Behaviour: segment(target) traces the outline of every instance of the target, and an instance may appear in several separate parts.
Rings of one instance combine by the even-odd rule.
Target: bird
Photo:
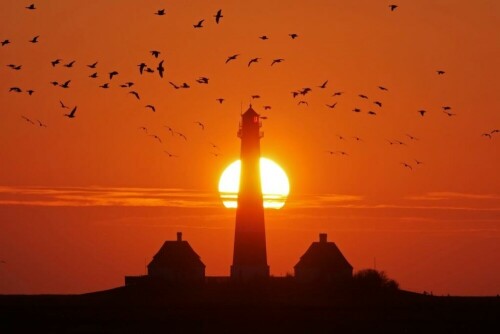
[[[339,92],[341,91],[337,92],[333,92],[335,93],[331,95],[334,97],[335,96],[339,96],[343,94],[343,92]]]
[[[328,82],[328,80],[327,80],[320,85],[318,87],[322,89],[326,88],[326,86]]]
[[[218,150],[220,148],[215,144],[210,142],[210,144],[213,148]]]
[[[142,126],[137,129],[142,130],[147,133],[148,131],[148,129],[146,127]]]
[[[492,139],[492,137],[491,133],[484,133],[481,135],[490,139]]]
[[[38,41],[39,36],[36,36],[32,38],[29,42],[33,43],[37,43]]]
[[[274,59],[271,64],[272,67],[275,63],[280,63],[285,60],[281,58],[276,58],[278,59]]]
[[[158,11],[153,14],[160,16],[166,15],[165,14],[165,9],[158,9],[160,10],[156,10]]]
[[[62,101],[59,101],[61,106],[61,108],[65,109],[69,109],[69,107],[65,105]]]
[[[161,143],[162,143],[162,140],[161,139],[158,135],[152,134],[148,136],[152,137],[157,140]]]
[[[308,106],[308,102],[306,101],[302,100],[298,102],[298,105],[304,104]]]
[[[36,8],[35,9],[35,4],[32,4],[24,8],[31,10],[35,10]]]
[[[293,39],[297,38],[298,36],[299,35],[295,33],[292,33],[288,35]]]
[[[134,95],[137,99],[141,99],[140,98],[139,94],[135,91],[130,91],[129,93]]]
[[[264,110],[270,110],[271,108],[271,106],[266,105],[265,107],[264,105]]]
[[[99,62],[95,62],[92,64],[87,65],[87,67],[94,69],[95,69],[98,63]]]
[[[412,166],[404,162],[400,163],[406,168],[410,168],[408,169],[412,170]]]
[[[223,17],[222,12],[222,11],[220,8],[215,15],[214,15],[216,23],[218,24],[219,23],[221,18]]]
[[[155,58],[159,58],[158,57],[160,53],[160,51],[154,50],[150,51],[150,52]]]
[[[213,156],[217,158],[217,157],[221,155],[221,153],[215,152],[210,152]]]
[[[113,77],[114,76],[120,74],[116,71],[113,71],[109,73],[109,75],[110,81]]]
[[[77,111],[77,106],[76,106],[71,110],[72,111],[68,114],[63,115],[69,118],[73,118],[75,117],[76,109]]]
[[[100,88],[107,89],[109,88],[109,83],[104,83],[104,84],[99,86]]]
[[[217,98],[216,101],[218,101],[221,105],[224,101],[224,98]]]
[[[331,109],[335,108],[335,107],[337,103],[336,101],[335,103],[330,105],[331,104],[326,104],[327,107]]]
[[[424,163],[416,159],[414,159],[417,165],[423,164]]]
[[[445,110],[451,110],[451,107],[449,106],[443,106],[442,109]]]
[[[180,87],[174,83],[170,81],[169,82],[175,89],[179,89]]]
[[[196,81],[201,84],[208,84],[209,78],[205,77],[201,77],[196,80]]]
[[[444,113],[451,117],[451,116],[455,116],[457,114],[453,113],[443,110]]]
[[[491,134],[500,133],[500,130],[499,129],[495,129],[490,132]]]
[[[184,88],[185,89],[190,88],[190,85],[185,82],[180,86],[180,88]]]
[[[252,95],[251,98],[254,99],[259,99],[260,97],[260,95]]]
[[[69,84],[71,81],[72,80],[67,80],[67,81],[60,85],[60,87],[64,88],[66,88],[64,89],[69,88]]]
[[[6,40],[1,41],[1,46],[6,46],[4,45],[10,44],[10,40],[6,39]]]
[[[35,123],[30,119],[25,116],[21,116],[25,121],[29,123],[34,125]]]
[[[354,136],[352,137],[357,141],[363,141],[360,137]]]
[[[368,114],[371,115],[375,115],[377,114],[373,111],[368,111]]]
[[[74,60],[64,65],[65,67],[69,68],[73,67],[73,66],[75,62]]]
[[[176,157],[178,157],[178,155],[176,155],[172,154],[167,151],[165,151],[163,152],[167,154],[169,158]]]
[[[30,94],[30,96],[36,91],[32,90],[27,90],[26,92],[27,92],[29,96]]]
[[[390,10],[393,11],[397,8],[398,8],[398,5],[392,4],[393,5],[389,5]]]
[[[365,95],[361,94],[358,95],[360,98],[367,99],[369,98]]]
[[[47,125],[43,123],[39,120],[36,121],[38,122],[40,127],[47,127]]]
[[[141,63],[137,65],[139,68],[140,73],[141,75],[143,74],[143,70],[147,67],[147,64],[146,64],[142,62],[143,63]]]
[[[56,81],[53,81],[49,83],[53,85],[53,86],[57,86],[60,84]]]
[[[21,70],[22,66],[23,65],[18,65],[11,64],[7,65],[7,66],[15,70]]]
[[[300,92],[294,91],[290,93],[294,96],[292,97],[295,98],[300,94]]]
[[[338,140],[345,140],[345,137],[341,136],[343,135],[338,135],[336,136],[340,139]]]
[[[358,108],[355,108],[351,111],[359,113],[360,112],[362,111]]]
[[[379,89],[384,91],[388,91],[388,89],[386,87],[382,86],[378,86]]]
[[[163,64],[164,60],[163,60],[158,64],[157,69],[159,74],[162,79],[163,77],[164,69]]]
[[[438,70],[436,71],[438,75],[442,75],[445,74],[445,71],[441,70]]]
[[[263,35],[259,37],[261,40],[267,40],[270,38],[266,35]]]
[[[174,134],[174,128],[173,130],[170,126],[164,125],[164,128],[165,126],[168,130],[169,132],[170,130],[172,137]]]
[[[227,63],[232,60],[235,60],[239,55],[240,54],[235,54],[230,56],[226,59],[225,63]]]
[[[17,87],[11,87],[9,90],[9,92],[15,92],[20,93],[22,92],[21,88]]]
[[[344,151],[336,151],[336,153],[340,153],[339,154],[348,156],[349,154]]]
[[[376,101],[373,103],[380,107],[382,107],[382,103],[378,101]]]
[[[202,28],[203,26],[204,19],[200,20],[197,24],[193,25],[194,28]]]
[[[301,95],[305,95],[311,91],[311,88],[307,87],[303,88],[300,92]]]
[[[134,82],[127,82],[124,84],[126,87],[130,87],[134,85]]]
[[[177,134],[181,137],[186,141],[187,141],[187,137],[182,133],[178,132],[174,132]]]
[[[422,117],[424,116],[427,111],[425,110],[419,110],[418,112],[420,113]]]
[[[419,139],[417,138],[416,137],[409,134],[406,134],[407,137],[411,140],[415,140],[415,141]]]
[[[395,144],[396,143],[400,145],[405,145],[406,147],[406,143],[403,142],[398,140],[395,140]]]
[[[51,62],[52,66],[54,67],[61,62],[61,59],[56,59],[52,61]]]
[[[96,72],[92,74],[88,77],[93,78],[97,78],[98,76],[97,72]]]
[[[154,70],[152,68],[148,67],[144,70],[149,73],[154,73]]]
[[[253,58],[248,62],[248,66],[249,68],[252,63],[256,63],[262,58],[258,58],[259,57],[255,58]]]
[[[205,128],[204,124],[198,121],[195,121],[197,122],[193,122],[199,125],[202,130],[206,129]]]
[[[152,105],[147,105],[144,107],[149,108],[154,112],[156,111],[156,108]]]

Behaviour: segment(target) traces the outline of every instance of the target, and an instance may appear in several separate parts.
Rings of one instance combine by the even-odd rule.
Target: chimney
[[[327,234],[325,233],[320,233],[319,236],[319,242],[322,243],[327,243]]]
[[[182,241],[182,232],[177,232],[177,241],[180,242]]]

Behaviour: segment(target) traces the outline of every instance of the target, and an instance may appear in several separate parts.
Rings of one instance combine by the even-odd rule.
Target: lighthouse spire
[[[240,184],[237,203],[234,246],[233,261],[231,268],[231,279],[245,281],[269,277],[269,268],[267,261],[263,199],[261,187],[260,168],[260,140],[263,135],[260,129],[262,125],[259,114],[254,111],[250,105],[249,109],[241,115],[241,121],[238,135],[241,140],[241,148],[240,157],[241,163]]]

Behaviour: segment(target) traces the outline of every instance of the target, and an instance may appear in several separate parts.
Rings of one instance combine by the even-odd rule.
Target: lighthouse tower
[[[241,150],[240,155],[241,165],[240,182],[237,205],[235,231],[233,262],[231,269],[231,276],[233,280],[245,281],[265,278],[269,277],[269,267],[267,263],[265,228],[263,201],[260,176],[260,138],[264,135],[260,130],[261,125],[260,116],[250,107],[244,114],[243,112],[238,135],[241,139]]]

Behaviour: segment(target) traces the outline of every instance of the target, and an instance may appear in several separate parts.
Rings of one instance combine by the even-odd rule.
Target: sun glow
[[[287,175],[279,165],[269,159],[261,157],[260,162],[261,185],[262,189],[264,203],[264,208],[281,209],[284,205],[289,192],[289,183]],[[238,195],[241,165],[241,161],[237,160],[229,165],[222,174],[219,181],[219,192],[222,200],[225,207],[230,208],[236,208]]]

